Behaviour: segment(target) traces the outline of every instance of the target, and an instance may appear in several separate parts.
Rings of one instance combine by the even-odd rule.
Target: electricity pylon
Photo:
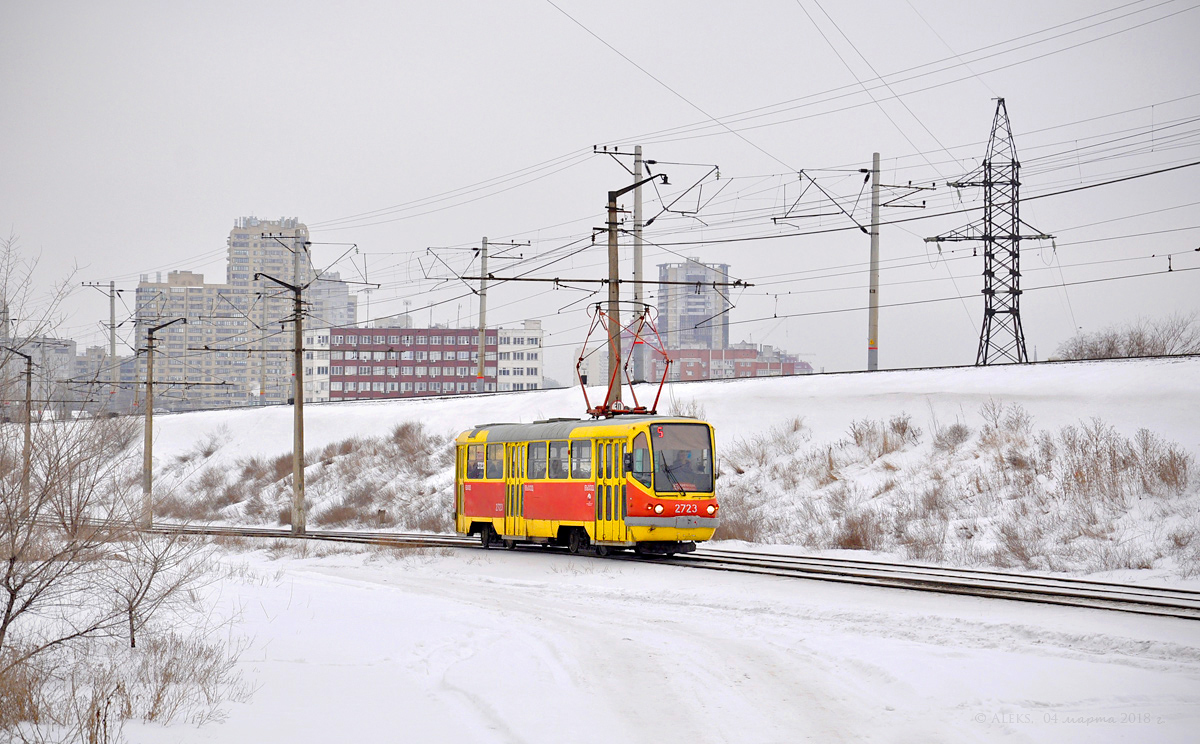
[[[1020,241],[1025,240],[1047,240],[1054,236],[1040,233],[1019,218],[1019,165],[1004,98],[998,98],[987,153],[981,167],[962,179],[946,184],[954,188],[980,187],[984,189],[984,220],[940,236],[925,238],[927,242],[982,241],[984,251],[984,289],[985,307],[976,365],[1012,362],[1025,363],[1028,359],[1020,312]],[[1033,230],[1035,234],[1021,235],[1022,225]]]

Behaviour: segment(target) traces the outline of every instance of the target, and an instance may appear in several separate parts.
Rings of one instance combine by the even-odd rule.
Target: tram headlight
[[[654,507],[654,512],[657,514],[661,514],[663,511],[663,505],[661,504],[656,504]]]
[[[715,505],[710,504],[707,508],[707,513],[710,515],[715,514],[716,510],[716,509]]]

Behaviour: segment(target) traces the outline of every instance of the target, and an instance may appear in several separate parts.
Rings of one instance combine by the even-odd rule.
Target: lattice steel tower
[[[984,188],[984,216],[982,220],[944,235],[924,239],[928,242],[982,241],[984,251],[984,316],[977,356],[976,365],[1012,362],[1017,363],[1028,362],[1020,311],[1020,241],[1025,240],[1046,240],[1054,236],[1040,234],[1020,235],[1021,226],[1030,227],[1019,218],[1019,164],[1004,99],[998,98],[986,156],[981,167],[959,180],[946,184],[954,188],[980,187]]]

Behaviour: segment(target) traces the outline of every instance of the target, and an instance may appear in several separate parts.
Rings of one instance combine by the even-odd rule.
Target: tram
[[[458,533],[478,535],[484,547],[529,543],[566,546],[572,554],[588,549],[602,556],[612,551],[632,549],[641,554],[670,554],[693,551],[697,543],[711,538],[721,519],[715,492],[714,436],[711,424],[692,418],[642,414],[595,420],[554,419],[526,424],[482,424],[462,433],[456,438],[455,523]]]

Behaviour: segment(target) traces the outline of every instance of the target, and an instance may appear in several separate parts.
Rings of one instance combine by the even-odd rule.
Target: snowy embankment
[[[679,384],[665,392],[659,411],[696,411],[716,426],[728,536],[821,549],[866,549],[917,560],[1084,572],[1154,569],[1157,576],[1190,577],[1200,570],[1200,490],[1196,473],[1200,442],[1200,357],[828,375]],[[450,510],[449,437],[472,425],[497,421],[521,421],[579,414],[584,406],[577,388],[479,397],[314,405],[305,407],[311,525],[374,524],[409,529],[446,529]],[[194,413],[156,418],[156,492],[166,495],[166,517],[275,524],[286,516],[290,485],[291,408]],[[643,403],[654,399],[652,386],[637,389]]]

